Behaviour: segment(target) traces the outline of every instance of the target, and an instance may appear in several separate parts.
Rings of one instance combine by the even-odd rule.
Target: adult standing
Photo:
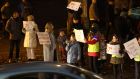
[[[25,20],[26,20],[26,17],[31,14],[32,14],[32,8],[30,2],[29,4],[29,0],[22,0],[18,7],[19,7],[19,9],[21,13],[21,17]]]
[[[8,33],[9,33],[10,37],[9,40],[10,38],[10,42],[9,57],[9,63],[12,62],[13,56],[14,45],[15,47],[16,45],[16,61],[19,61],[19,56],[20,48],[20,44],[22,37],[22,24],[19,17],[19,12],[15,11],[14,10],[12,17],[7,21],[6,26],[5,28]]]
[[[36,35],[39,30],[38,31],[38,27],[34,20],[34,16],[32,15],[28,15],[27,18],[27,22],[31,22],[31,24],[29,24],[26,28],[25,26],[22,30],[24,34],[25,32],[24,46],[25,48],[26,46],[27,56],[28,60],[31,61],[35,59],[35,55],[34,48],[38,47],[37,46],[37,37],[36,36],[38,35]]]
[[[4,37],[6,34],[5,28],[4,30],[7,20],[12,16],[12,8],[10,4],[10,2],[6,2],[1,8],[1,14],[3,26],[2,28],[3,34]]]
[[[56,44],[55,37],[53,33],[53,29],[54,27],[52,23],[50,22],[48,22],[45,26],[45,33],[46,31],[49,35],[51,43],[49,44],[43,44],[43,51],[44,57],[44,61],[53,62],[54,60],[54,52],[56,48]]]

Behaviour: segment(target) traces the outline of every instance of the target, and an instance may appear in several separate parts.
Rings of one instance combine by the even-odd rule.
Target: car
[[[40,62],[39,61],[37,62],[30,62],[18,63],[10,64],[0,65],[0,79],[103,79],[102,77],[94,73],[80,67],[74,66],[75,65],[66,64],[54,63],[46,62],[42,62],[44,61]]]

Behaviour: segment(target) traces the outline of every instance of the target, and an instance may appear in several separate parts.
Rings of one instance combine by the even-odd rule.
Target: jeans
[[[20,44],[21,40],[10,40],[10,46],[9,55],[9,59],[12,59],[13,57],[13,53],[15,45],[16,47],[16,59],[20,58],[19,57],[20,48]]]
[[[90,65],[93,72],[98,74],[99,73],[100,73],[99,65],[98,61],[98,57],[90,57]]]
[[[114,78],[112,79],[122,79],[123,76],[122,75],[123,73],[122,64],[113,64],[113,70]]]

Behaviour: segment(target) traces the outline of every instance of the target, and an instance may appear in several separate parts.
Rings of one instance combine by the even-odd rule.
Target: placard
[[[106,52],[109,54],[115,54],[115,55],[119,54],[120,49],[120,45],[119,44],[115,45],[107,44],[107,48]]]
[[[75,11],[79,11],[78,10],[81,4],[81,2],[78,2],[72,1],[68,4],[67,8]]]
[[[27,30],[32,30],[34,25],[35,25],[34,22],[35,21],[23,21],[23,28],[25,28]]]
[[[51,44],[50,38],[48,33],[46,32],[37,32],[38,37],[40,45],[41,44]]]
[[[78,30],[74,29],[75,37],[77,41],[85,43],[85,38],[83,30]]]
[[[128,54],[131,59],[135,57],[135,54],[136,56],[139,50],[137,49],[139,49],[139,45],[137,39],[135,38],[131,40],[125,43],[124,42],[124,46]]]

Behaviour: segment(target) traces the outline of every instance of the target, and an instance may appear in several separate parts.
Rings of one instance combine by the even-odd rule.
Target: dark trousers
[[[135,79],[140,79],[140,62],[135,61]]]
[[[99,67],[98,57],[90,57],[90,65],[93,72],[98,74],[100,72]]]
[[[122,72],[123,72],[122,68],[122,64],[113,64],[113,69],[114,79],[122,79]]]
[[[10,46],[9,55],[9,59],[12,59],[13,57],[14,46],[15,48],[16,46],[16,59],[20,58],[19,57],[20,45],[20,41],[22,40],[10,40]]]

